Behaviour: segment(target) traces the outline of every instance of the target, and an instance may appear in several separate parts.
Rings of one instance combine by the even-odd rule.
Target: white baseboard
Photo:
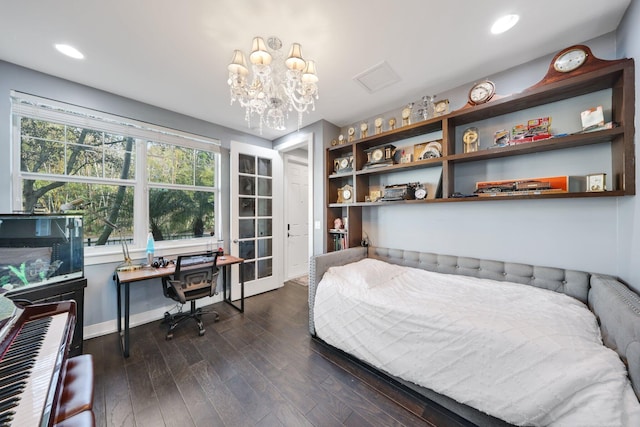
[[[130,316],[130,328],[156,321],[160,321],[164,318],[164,313],[175,308],[175,304],[170,304],[165,306],[156,308],[145,312],[134,314]],[[113,320],[86,326],[83,327],[83,340],[105,335],[117,332],[118,324],[116,319]],[[204,298],[198,301],[197,307],[202,307],[223,301],[222,294],[220,294],[210,298]],[[188,305],[185,310],[189,309]]]

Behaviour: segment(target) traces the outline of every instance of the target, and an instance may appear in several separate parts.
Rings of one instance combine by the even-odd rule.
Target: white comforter
[[[629,384],[626,369],[615,352],[603,346],[595,317],[581,302],[562,294],[512,283],[436,273],[388,264],[374,259],[366,259],[346,266],[329,268],[317,289],[314,312],[316,333],[321,339],[389,373],[433,390],[487,413],[517,425],[592,426],[640,426],[640,406]]]

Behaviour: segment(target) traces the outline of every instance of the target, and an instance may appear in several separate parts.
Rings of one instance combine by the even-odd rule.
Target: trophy
[[[430,96],[426,95],[422,97],[422,103],[421,107],[418,111],[418,115],[423,121],[431,117],[434,117],[435,115],[434,101],[437,95]]]

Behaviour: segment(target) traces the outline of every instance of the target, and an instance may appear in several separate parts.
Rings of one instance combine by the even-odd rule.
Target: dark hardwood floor
[[[283,288],[246,299],[244,313],[239,313],[224,302],[211,306],[220,313],[220,320],[214,324],[212,317],[205,318],[206,335],[199,337],[195,323],[187,322],[175,331],[173,340],[165,341],[165,327],[158,321],[131,329],[131,356],[126,359],[121,355],[117,333],[84,341],[84,352],[93,354],[95,367],[95,385],[94,408],[97,426],[333,426],[413,426],[434,425],[426,420],[434,421],[433,412],[410,394],[401,392],[378,377],[312,339],[308,332],[307,287],[287,282]],[[458,425],[444,421],[439,425]]]

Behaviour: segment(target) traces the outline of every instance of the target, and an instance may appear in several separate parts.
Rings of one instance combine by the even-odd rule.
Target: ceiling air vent
[[[376,65],[355,76],[354,80],[370,93],[374,93],[382,89],[400,81],[400,78],[397,74],[386,61],[384,61]]]

